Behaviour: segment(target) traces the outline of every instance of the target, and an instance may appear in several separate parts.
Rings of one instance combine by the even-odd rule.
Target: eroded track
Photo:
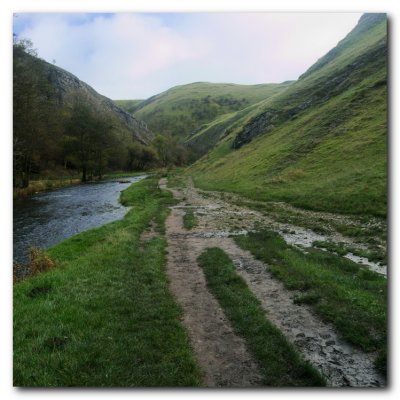
[[[168,263],[167,270],[171,290],[184,310],[184,323],[188,331],[196,355],[204,374],[204,385],[210,387],[225,386],[247,387],[261,385],[261,378],[257,364],[247,350],[244,340],[235,334],[217,301],[208,290],[203,273],[195,260],[208,247],[218,247],[224,250],[234,262],[238,272],[245,280],[264,308],[267,318],[276,325],[311,364],[322,372],[330,386],[376,387],[385,385],[385,379],[375,371],[373,364],[374,354],[367,354],[344,342],[333,326],[321,322],[306,305],[296,305],[293,301],[296,293],[285,289],[281,282],[272,277],[267,266],[239,247],[229,235],[236,232],[232,229],[232,220],[241,222],[235,226],[237,234],[253,228],[255,219],[266,225],[269,221],[264,217],[258,216],[257,212],[219,200],[214,201],[189,185],[183,190],[169,189],[180,202],[177,206],[172,207],[171,213],[166,222],[166,233],[168,244]],[[182,220],[187,208],[194,208],[199,221],[197,228],[190,231],[184,230]],[[166,189],[166,180],[160,180],[160,187]]]

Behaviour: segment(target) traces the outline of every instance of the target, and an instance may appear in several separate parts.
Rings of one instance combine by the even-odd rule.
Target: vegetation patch
[[[295,386],[324,386],[325,382],[321,375],[307,362],[301,359],[300,355],[279,330],[265,318],[265,314],[259,302],[247,286],[244,280],[238,275],[230,258],[220,248],[209,248],[197,260],[204,270],[208,286],[218,300],[237,333],[245,338],[249,349],[258,361],[263,377],[263,383],[268,386],[280,387]]]
[[[288,245],[277,233],[270,231],[263,231],[242,236],[238,236],[234,239],[241,247],[250,251],[254,256],[268,264],[270,270],[278,279],[282,280],[286,288],[300,292],[295,301],[299,303],[306,303],[311,305],[316,313],[325,321],[334,324],[346,340],[366,351],[376,351],[380,354],[377,365],[381,372],[386,372],[387,320],[387,282],[385,278],[374,272],[368,270],[351,261],[332,254],[320,251],[305,254],[293,247]]]
[[[354,246],[347,245],[346,243],[335,243],[331,241],[314,241],[312,246],[319,248],[323,248],[329,251],[337,254],[341,256],[351,253],[357,256],[367,258],[369,261],[383,264],[387,264],[387,254],[383,249],[376,247],[372,250],[366,250],[358,248]]]
[[[167,205],[173,202],[172,195],[158,188],[156,178],[144,180],[129,187],[122,194],[123,201],[132,207],[124,219],[77,235],[48,250],[49,256],[62,266],[39,274],[14,285],[14,385],[26,387],[117,387],[196,386],[201,383],[200,373],[191,350],[186,332],[181,323],[182,311],[169,293],[165,270],[166,241],[159,227],[157,236],[140,246],[139,237],[153,219],[162,226],[168,213]]]
[[[185,214],[183,217],[183,224],[185,228],[185,229],[189,230],[197,226],[198,222],[196,215],[193,209],[187,209]]]
[[[23,188],[17,187],[13,188],[13,198],[18,199],[26,197],[32,195],[36,193],[45,191],[52,190],[68,186],[80,184],[81,180],[77,178],[68,177],[68,178],[51,179],[35,180],[31,180],[28,186]]]

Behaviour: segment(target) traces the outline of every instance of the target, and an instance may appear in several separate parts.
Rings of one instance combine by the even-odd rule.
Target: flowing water
[[[27,199],[14,201],[13,238],[14,245],[13,252],[14,263],[22,264],[27,262],[29,247],[35,247],[46,249],[71,236],[91,228],[97,227],[121,218],[125,215],[128,209],[119,203],[120,192],[128,187],[132,183],[140,181],[144,176],[124,178],[120,181],[115,180],[68,187],[48,192],[42,192]]]

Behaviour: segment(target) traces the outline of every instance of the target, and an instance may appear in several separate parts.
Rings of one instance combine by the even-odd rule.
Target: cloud
[[[31,38],[40,56],[50,62],[56,59],[56,64],[73,73],[96,89],[100,93],[112,98],[145,98],[176,85],[198,81],[253,83],[278,82],[296,78],[347,34],[357,22],[361,14],[349,13],[301,13],[297,14],[283,13],[223,13],[127,14],[72,14],[37,13],[33,14],[19,14],[15,20],[14,29],[22,37]]]

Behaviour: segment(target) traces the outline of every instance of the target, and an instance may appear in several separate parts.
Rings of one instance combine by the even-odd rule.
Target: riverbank
[[[193,356],[186,333],[181,323],[181,310],[167,290],[167,279],[164,272],[166,248],[164,233],[164,221],[168,213],[167,206],[173,203],[172,195],[159,189],[156,178],[149,178],[127,188],[121,195],[122,203],[133,207],[123,219],[77,235],[55,246],[48,251],[49,256],[57,265],[51,270],[14,285],[14,385],[22,387],[49,387],[86,386],[95,387],[196,386],[200,384],[200,373]],[[153,235],[146,235],[146,229],[153,226]]]
[[[37,193],[69,186],[76,185],[81,183],[80,179],[76,178],[62,178],[58,179],[50,179],[42,180],[30,181],[28,187],[24,188],[13,188],[13,199],[22,199],[30,196]]]
[[[82,184],[80,177],[69,176],[71,177],[50,178],[48,179],[32,180],[29,182],[29,186],[25,188],[13,188],[13,199],[22,199],[33,195],[38,193],[70,186]],[[102,180],[106,180],[123,178],[144,175],[144,171],[140,172],[117,172],[105,174]],[[96,179],[86,182],[89,183],[93,182],[97,182],[100,180]]]

